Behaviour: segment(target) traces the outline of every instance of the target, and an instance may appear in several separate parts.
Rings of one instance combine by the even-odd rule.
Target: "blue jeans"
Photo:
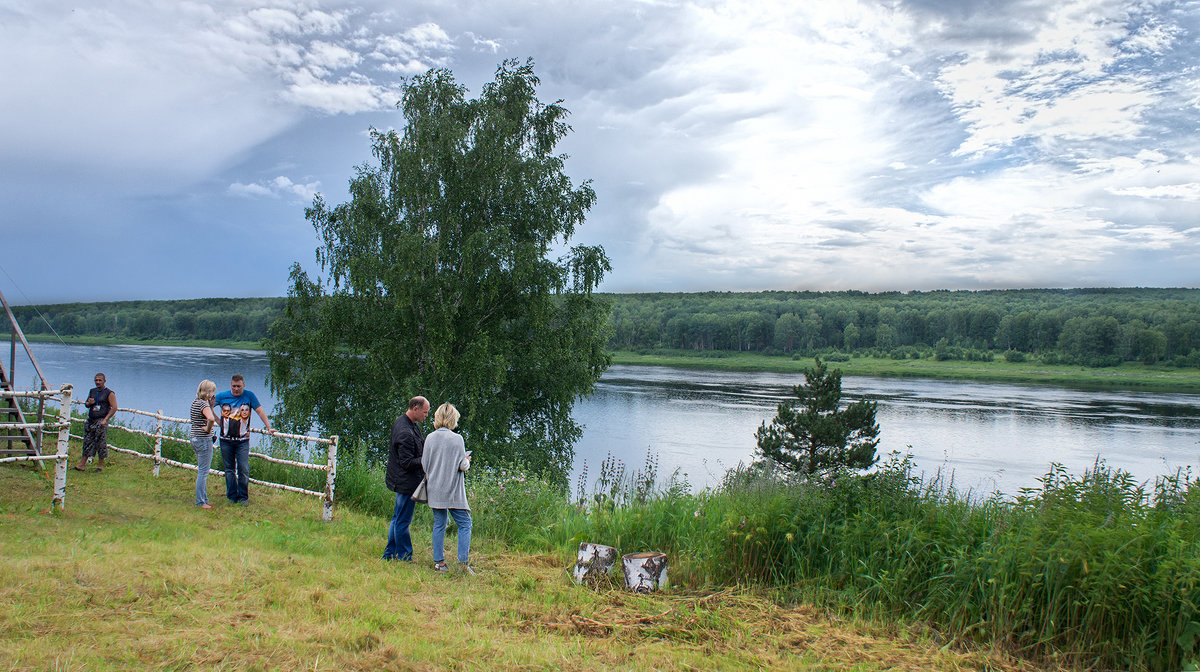
[[[457,541],[457,556],[459,563],[468,564],[472,522],[469,510],[463,509],[437,509],[432,509],[434,520],[432,535],[433,559],[437,563],[444,562],[444,538],[447,525],[447,511],[453,518],[458,528]]]
[[[207,481],[208,473],[211,467],[213,454],[213,444],[210,437],[203,437],[199,438],[191,438],[191,444],[196,455],[198,472],[195,484],[195,505],[200,506],[208,503],[207,488]]]
[[[229,500],[236,503],[248,500],[248,472],[249,442],[232,442],[222,439],[220,443],[220,448],[224,469],[226,485],[226,493]]]
[[[383,556],[383,560],[397,560],[412,561],[413,550],[409,528],[412,520],[415,508],[415,502],[407,495],[396,493],[394,512],[388,530],[388,540]]]

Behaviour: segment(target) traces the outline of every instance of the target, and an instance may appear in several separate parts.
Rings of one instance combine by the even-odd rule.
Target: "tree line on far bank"
[[[13,306],[14,314],[26,335],[58,335],[64,337],[109,337],[121,340],[199,340],[257,342],[265,338],[270,325],[281,316],[286,298],[207,298],[187,300],[130,301]]]
[[[742,352],[801,357],[833,353],[857,353],[896,358],[989,359],[1000,356],[1012,360],[1035,358],[1050,363],[1110,366],[1126,361],[1200,368],[1200,289],[1110,288],[1106,289],[897,292],[730,292],[603,294],[612,306],[608,344],[614,349],[638,351],[683,350],[707,353]],[[161,339],[259,341],[266,337],[269,326],[282,314],[285,298],[247,298],[57,304],[13,307],[25,333],[112,337],[127,340]]]

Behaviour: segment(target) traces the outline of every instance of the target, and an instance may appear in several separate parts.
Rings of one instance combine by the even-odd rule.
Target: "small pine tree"
[[[808,475],[816,474],[840,466],[862,469],[872,466],[876,461],[879,427],[875,421],[877,403],[862,399],[839,410],[841,395],[841,369],[830,372],[820,358],[815,358],[816,369],[804,369],[805,383],[794,387],[792,392],[796,399],[788,399],[778,405],[777,414],[770,425],[763,423],[756,433],[759,454],[791,470]]]

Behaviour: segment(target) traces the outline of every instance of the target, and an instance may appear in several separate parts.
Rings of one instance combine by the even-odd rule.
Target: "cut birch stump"
[[[617,558],[617,549],[609,546],[586,542],[582,542],[579,548],[577,562],[574,569],[573,574],[577,583],[595,583],[610,575]]]
[[[661,589],[667,586],[667,555],[659,552],[640,552],[622,556],[625,579],[627,587],[635,592],[646,593]]]

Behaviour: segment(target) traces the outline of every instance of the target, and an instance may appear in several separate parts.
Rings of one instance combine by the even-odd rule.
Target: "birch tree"
[[[533,63],[507,60],[491,80],[473,100],[447,69],[434,69],[407,82],[399,105],[403,130],[371,131],[373,162],[358,166],[349,184],[350,200],[330,207],[319,194],[305,213],[322,240],[315,257],[322,275],[315,277],[293,264],[285,313],[271,328],[267,346],[271,387],[277,396],[279,420],[297,431],[316,423],[332,434],[367,439],[376,458],[383,453],[392,422],[412,395],[425,395],[434,406],[449,400],[463,413],[460,427],[478,462],[517,460],[565,479],[581,429],[570,417],[574,400],[590,391],[611,360],[606,351],[609,305],[593,292],[611,267],[603,247],[568,244],[596,199],[589,181],[575,185],[565,172],[566,156],[553,151],[570,129],[561,101],[546,104],[537,99]]]

